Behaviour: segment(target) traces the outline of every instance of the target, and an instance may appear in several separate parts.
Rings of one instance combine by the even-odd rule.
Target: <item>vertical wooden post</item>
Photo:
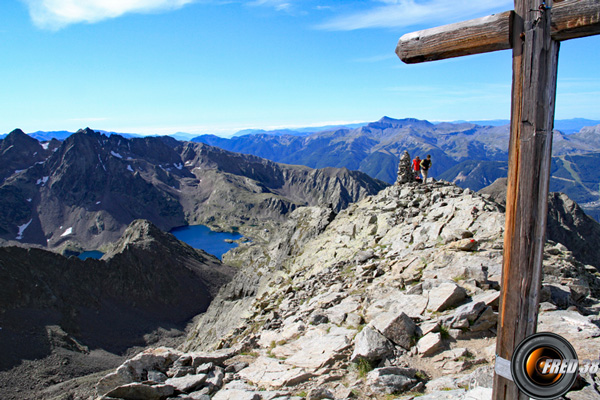
[[[513,73],[511,126],[503,270],[503,278],[500,301],[500,317],[496,351],[496,355],[511,361],[514,348],[524,339],[536,331],[547,215],[547,200],[549,183],[559,43],[551,39],[551,11],[545,7],[552,7],[552,0],[543,5],[542,0],[515,0],[515,11],[512,23]],[[495,374],[493,400],[529,399],[521,393],[513,382]]]

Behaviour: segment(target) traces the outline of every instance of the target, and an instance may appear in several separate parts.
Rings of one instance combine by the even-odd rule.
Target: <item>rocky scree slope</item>
[[[306,167],[282,165],[253,156],[237,154],[199,143],[182,142],[166,137],[124,138],[117,135],[107,136],[85,128],[70,136],[58,147],[45,151],[41,145],[21,132],[14,132],[0,142],[3,152],[16,151],[25,157],[36,150],[40,160],[24,166],[13,162],[0,166],[6,179],[0,182],[0,239],[17,243],[36,244],[58,250],[69,248],[75,251],[102,249],[119,238],[129,223],[138,218],[148,219],[164,231],[187,224],[206,224],[216,229],[231,229],[236,226],[250,231],[252,225],[274,226],[284,221],[287,215],[299,206],[329,204],[338,210],[357,200],[381,190],[386,185],[359,172],[331,168],[315,170]]]
[[[218,259],[177,240],[172,235],[164,233],[148,221],[136,220],[128,227],[123,236],[102,260],[68,258],[45,250],[10,247],[0,247],[0,278],[3,288],[0,295],[0,370],[8,370],[24,360],[35,360],[48,356],[58,347],[84,354],[100,349],[118,356],[132,346],[146,345],[145,336],[160,328],[183,330],[191,318],[205,311],[220,287],[231,279],[235,269],[221,263]]]
[[[229,255],[247,260],[246,267],[223,289],[189,335],[181,349],[150,349],[129,360],[98,383],[100,398],[132,398],[130,393],[154,393],[142,398],[219,399],[411,399],[416,396],[425,399],[490,399],[491,391],[501,269],[504,216],[501,206],[488,197],[440,181],[430,185],[407,184],[388,188],[353,205],[336,215],[330,208],[307,207],[295,210],[278,240],[267,245],[245,244]],[[599,310],[600,282],[596,268],[579,262],[563,244],[548,241],[544,254],[544,272],[538,330],[557,332],[571,341],[581,358],[595,358],[600,350]],[[572,399],[600,397],[594,376],[584,376],[578,388],[567,396]]]

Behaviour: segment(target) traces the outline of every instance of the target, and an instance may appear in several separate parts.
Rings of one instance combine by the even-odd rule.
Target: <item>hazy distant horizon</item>
[[[379,120],[381,118],[371,121],[331,122],[310,124],[299,126],[273,126],[244,128],[233,131],[233,130],[191,132],[179,131],[155,132],[151,131],[143,132],[138,132],[115,130],[110,130],[89,126],[90,129],[99,132],[124,135],[147,136],[189,136],[189,139],[197,136],[206,135],[213,135],[225,138],[230,138],[241,132],[248,131],[263,131],[267,132],[288,130],[296,132],[300,131],[315,132],[338,126],[354,127],[366,125]],[[578,117],[577,118],[561,119],[555,120],[555,129],[561,130],[561,126],[571,126],[573,125],[581,127],[588,126],[584,123],[588,122],[592,125],[600,124],[600,120],[588,118]],[[471,123],[479,125],[486,125],[499,126],[508,124],[510,119],[474,120],[452,120],[446,121],[426,120],[434,124],[443,123]],[[26,133],[30,135],[40,132],[67,132],[71,134],[80,129],[84,129],[87,127],[82,127],[78,129],[71,131],[63,129],[57,130],[37,130],[29,132],[22,130]],[[22,128],[15,128],[0,134],[0,138],[13,130]],[[407,117],[400,118],[390,117],[399,120],[411,118]]]

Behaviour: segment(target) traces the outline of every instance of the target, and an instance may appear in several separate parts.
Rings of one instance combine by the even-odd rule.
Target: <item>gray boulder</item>
[[[420,355],[424,357],[430,356],[436,353],[443,346],[443,342],[440,333],[430,332],[419,340],[417,344],[417,350]]]
[[[176,389],[181,392],[189,393],[192,392],[206,382],[207,378],[207,374],[201,374],[197,375],[186,375],[186,376],[170,378],[165,381],[165,384],[173,386]]]
[[[431,289],[429,293],[429,301],[427,307],[427,309],[433,312],[440,312],[457,305],[465,299],[467,294],[464,288],[452,282],[445,282]]]
[[[413,320],[403,312],[397,313],[385,312],[378,315],[370,324],[388,339],[407,350],[410,349],[415,334],[416,326]]]
[[[351,357],[351,361],[356,361],[362,358],[371,361],[375,361],[380,360],[393,353],[394,348],[391,342],[384,336],[376,330],[369,326],[367,326],[355,337],[355,347]]]
[[[387,367],[383,368],[378,368],[370,372],[367,376],[366,384],[376,394],[389,394],[401,392],[407,390],[416,384],[415,374],[415,370],[411,369],[396,367]]]
[[[161,384],[152,386],[141,383],[135,382],[113,389],[105,395],[110,398],[115,398],[129,400],[159,400],[165,398],[174,394],[175,390],[173,386]]]

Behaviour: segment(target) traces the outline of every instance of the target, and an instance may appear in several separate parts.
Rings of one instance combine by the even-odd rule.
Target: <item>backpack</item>
[[[429,159],[425,159],[421,161],[421,168],[427,170],[430,168],[431,164],[431,160]]]

